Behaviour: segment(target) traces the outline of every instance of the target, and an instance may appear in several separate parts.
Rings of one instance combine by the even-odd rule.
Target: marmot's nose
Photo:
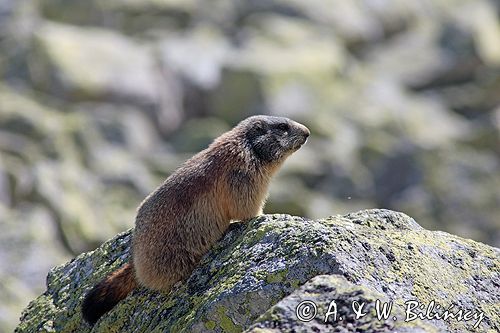
[[[305,126],[301,124],[298,124],[300,129],[301,130],[303,134],[306,138],[310,136],[310,130]]]

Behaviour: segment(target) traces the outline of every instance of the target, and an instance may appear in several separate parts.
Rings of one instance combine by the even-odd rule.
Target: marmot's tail
[[[115,271],[105,278],[87,293],[82,304],[82,310],[83,318],[93,326],[101,316],[112,309],[119,301],[123,299],[138,285],[135,277],[133,265],[131,263],[127,263],[126,265]]]

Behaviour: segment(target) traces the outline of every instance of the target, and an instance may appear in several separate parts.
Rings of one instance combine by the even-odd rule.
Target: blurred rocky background
[[[285,0],[229,1],[169,0],[0,0],[0,332],[12,331],[23,307],[43,289],[47,269],[94,247],[115,234],[133,225],[135,210],[141,200],[184,160],[207,145],[214,138],[250,114],[286,115],[309,126],[313,134],[308,144],[290,159],[273,183],[266,213],[281,212],[314,218],[372,207],[396,209],[412,216],[427,228],[442,230],[500,247],[500,1],[474,0]]]

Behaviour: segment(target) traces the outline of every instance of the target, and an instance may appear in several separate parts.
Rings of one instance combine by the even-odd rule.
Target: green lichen
[[[209,330],[214,330],[216,326],[217,325],[215,321],[210,320],[206,322],[205,323],[205,327]]]
[[[292,288],[293,289],[297,289],[300,285],[300,280],[294,279],[293,279],[289,281],[290,285]]]
[[[288,271],[286,268],[285,270],[283,270],[271,273],[266,276],[266,282],[269,283],[277,283],[285,281]]]
[[[224,332],[231,333],[235,333],[242,332],[243,330],[242,326],[235,325],[231,318],[225,314],[227,310],[223,307],[222,306],[218,308],[217,313],[219,317],[220,322],[220,326],[223,330]]]

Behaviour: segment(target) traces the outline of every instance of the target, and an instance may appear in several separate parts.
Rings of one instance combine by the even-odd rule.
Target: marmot
[[[94,323],[139,285],[155,290],[169,291],[173,285],[189,276],[204,255],[222,236],[232,220],[246,220],[261,214],[267,195],[270,179],[287,157],[301,147],[306,141],[310,133],[306,126],[286,118],[267,116],[253,116],[242,121],[235,127],[214,140],[210,146],[188,160],[166,179],[164,183],[146,198],[138,208],[133,235],[131,261],[105,278],[86,294],[82,306],[83,317],[90,323]]]

